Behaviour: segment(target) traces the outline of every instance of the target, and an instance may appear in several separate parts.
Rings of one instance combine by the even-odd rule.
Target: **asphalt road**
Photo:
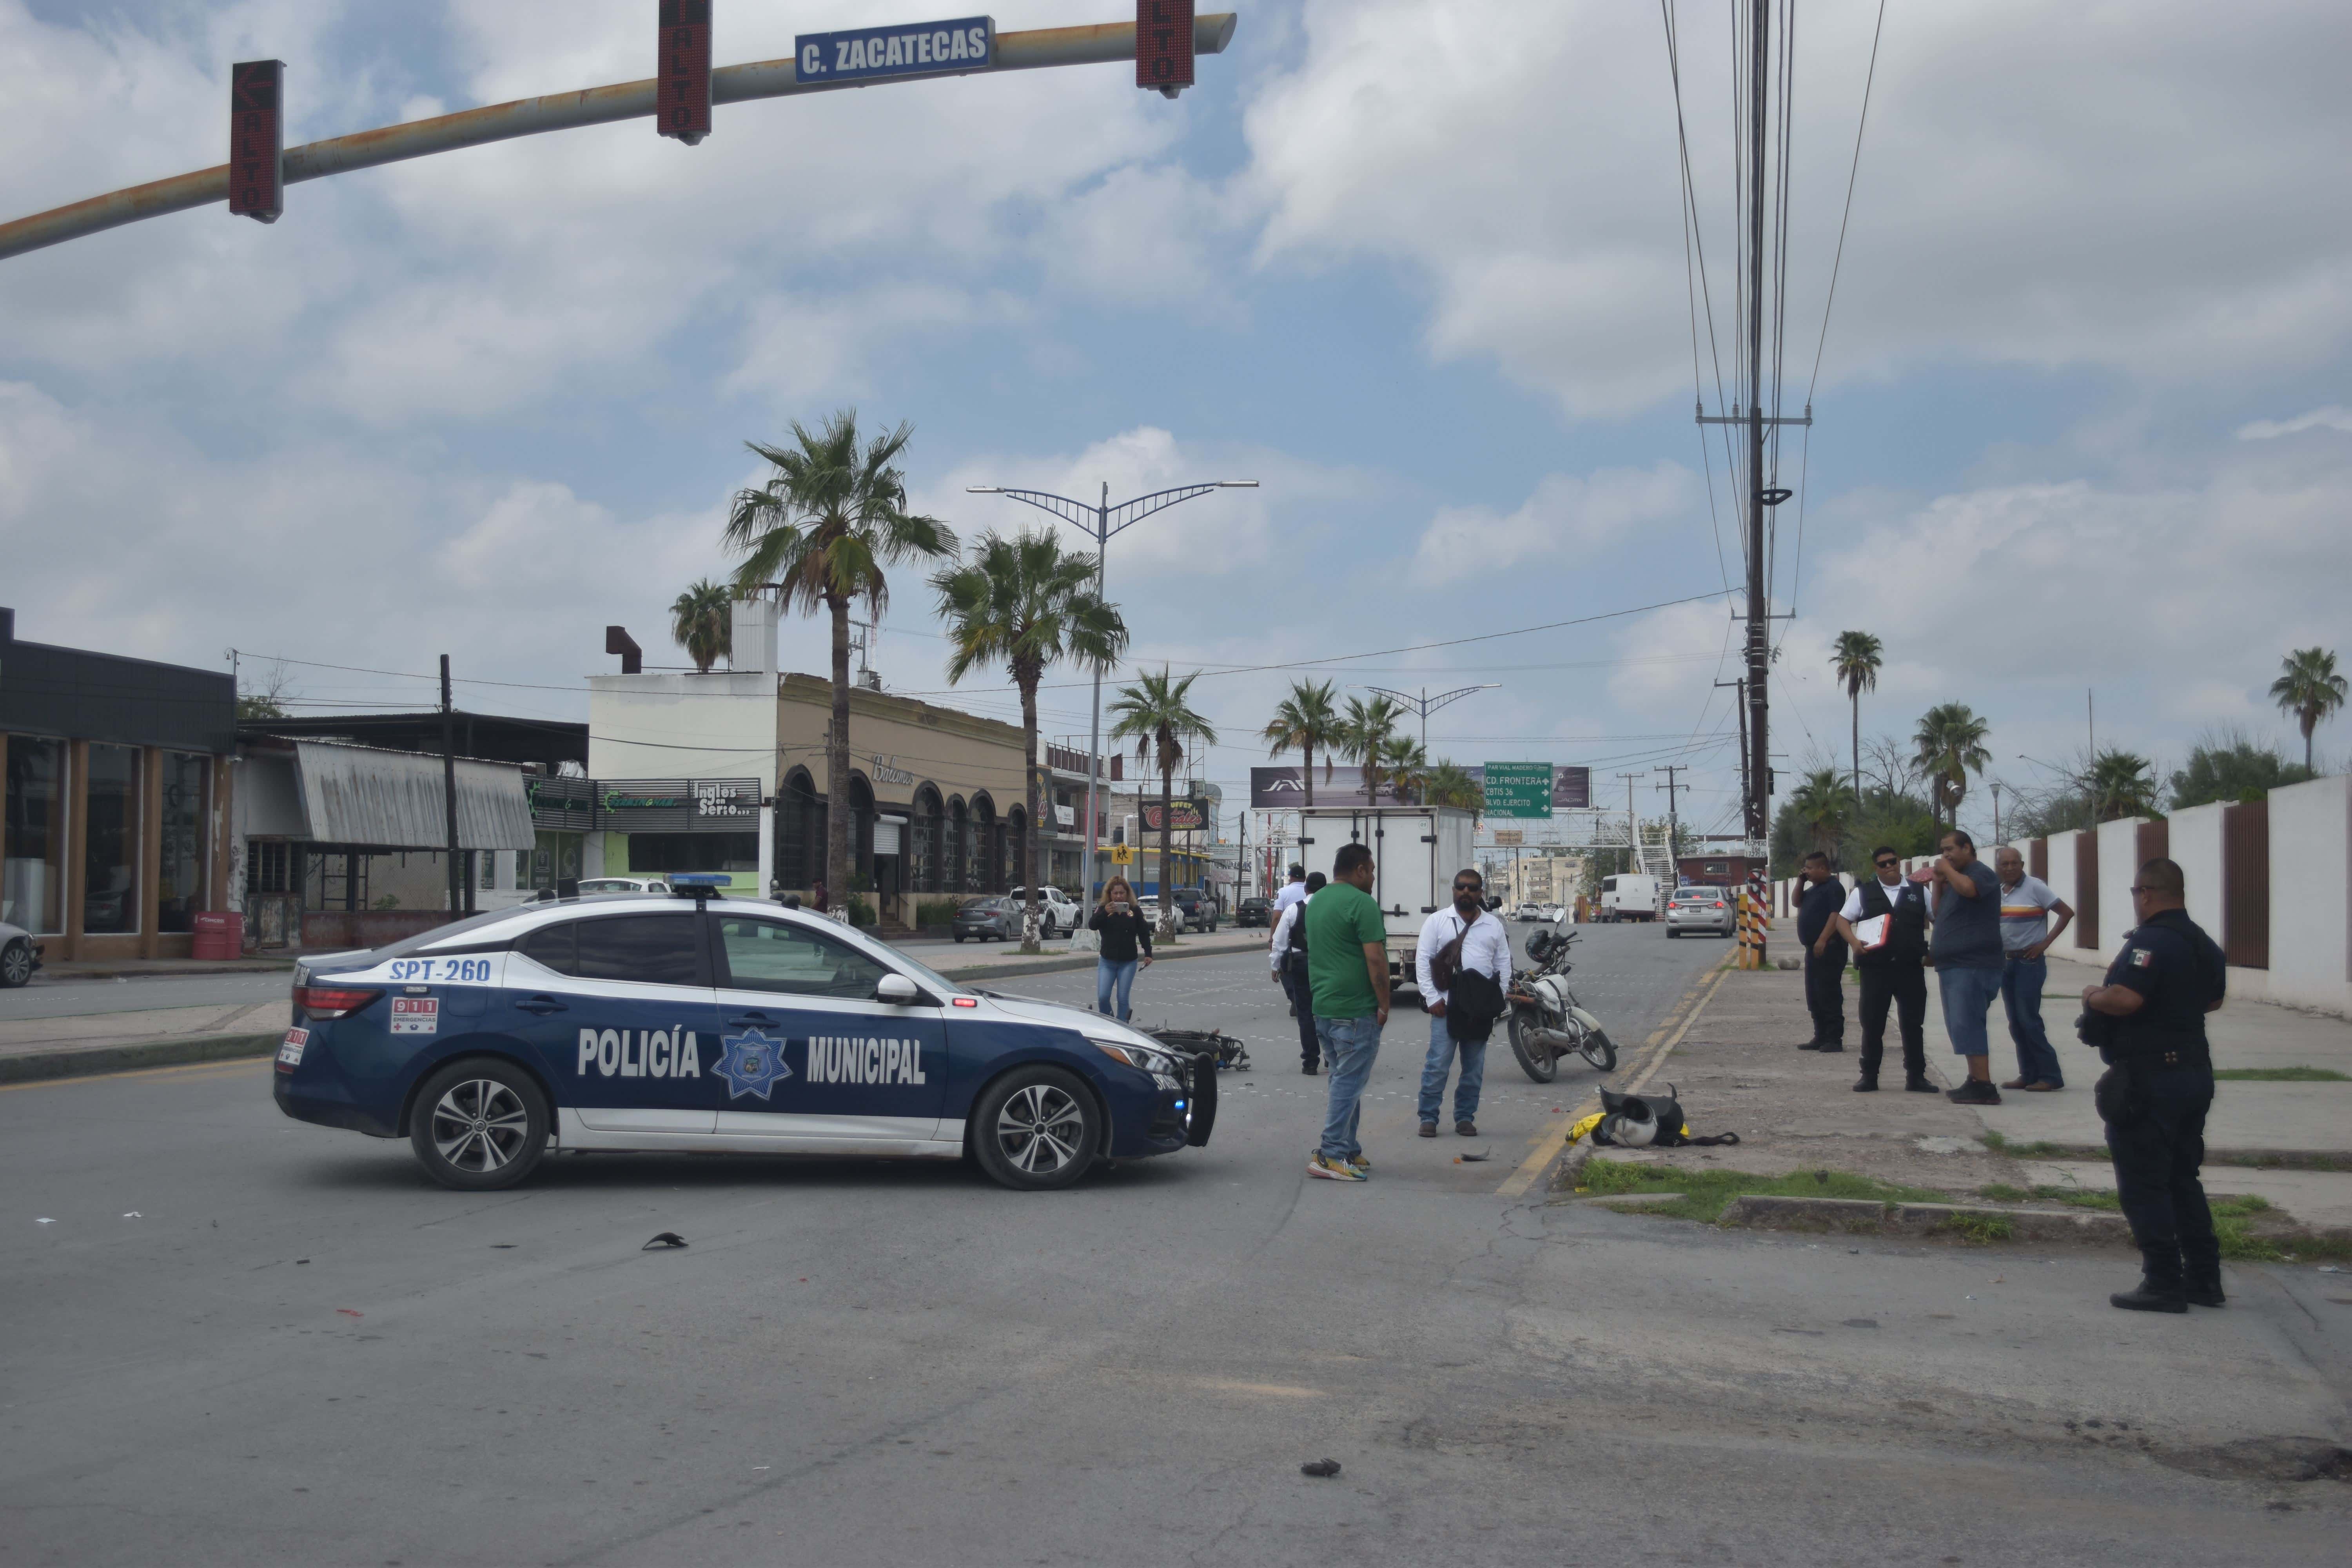
[[[1539,1090],[1497,1049],[1479,1141],[1409,1135],[1425,1022],[1409,1011],[1392,1022],[1365,1122],[1376,1180],[1348,1187],[1304,1178],[1324,1082],[1298,1076],[1279,991],[1251,956],[1173,961],[1141,977],[1139,1017],[1222,1026],[1256,1043],[1257,1069],[1229,1080],[1212,1147],[1123,1167],[1059,1195],[1017,1196],[956,1168],[656,1156],[562,1158],[523,1190],[469,1197],[426,1185],[404,1147],[285,1121],[268,1101],[267,1066],[236,1063],[0,1090],[0,1563],[2340,1563],[2344,1487],[2196,1477],[2216,1444],[2268,1434],[2346,1435],[2345,1289],[2306,1270],[2232,1270],[2233,1307],[2185,1319],[2125,1319],[2096,1303],[2126,1272],[2116,1260],[1730,1235],[1496,1194],[1538,1123],[1590,1074]],[[1593,932],[1577,974],[1585,999],[1632,1047],[1724,948],[1637,929]],[[1004,987],[1067,1000],[1087,978],[1053,974]],[[660,1229],[689,1237],[686,1251],[639,1250]],[[1341,1475],[1309,1480],[1299,1463],[1329,1457]]]

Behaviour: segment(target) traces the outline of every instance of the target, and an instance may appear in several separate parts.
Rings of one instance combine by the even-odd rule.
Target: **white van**
[[[1650,922],[1660,919],[1666,895],[1659,878],[1641,874],[1622,874],[1602,879],[1598,918],[1601,922],[1633,921]]]

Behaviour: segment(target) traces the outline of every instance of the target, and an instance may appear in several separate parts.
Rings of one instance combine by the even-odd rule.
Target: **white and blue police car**
[[[1004,1186],[1033,1191],[1069,1185],[1098,1162],[1167,1153],[1207,1142],[1214,1116],[1214,1067],[1098,1014],[971,989],[835,921],[778,905],[717,898],[706,881],[676,877],[674,895],[625,894],[536,904],[469,917],[378,950],[306,961],[295,973],[292,1020],[277,1058],[273,1096],[288,1116],[388,1139],[404,1137],[436,1181],[466,1191],[505,1187],[524,1180],[551,1150],[709,1152],[971,1160]]]

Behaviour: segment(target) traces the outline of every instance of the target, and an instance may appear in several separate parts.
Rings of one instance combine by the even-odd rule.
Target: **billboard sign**
[[[1486,817],[1494,818],[1550,818],[1553,805],[1553,767],[1548,763],[1488,763],[1481,770]]]
[[[1197,831],[1204,826],[1205,817],[1199,803],[1189,799],[1179,799],[1170,804],[1175,831]],[[1144,828],[1151,833],[1161,830],[1162,808],[1158,802],[1143,805],[1141,815]]]
[[[795,48],[797,79],[803,83],[831,83],[989,69],[994,65],[995,27],[992,17],[982,16],[934,22],[876,26],[797,36]]]
[[[1591,770],[1588,766],[1562,766],[1554,767],[1551,803],[1553,810],[1590,809],[1591,805]]]
[[[660,0],[657,16],[656,121],[659,133],[694,146],[711,131],[712,0]]]
[[[282,62],[272,59],[234,63],[232,67],[229,206],[231,214],[251,216],[264,223],[273,223],[282,212]]]
[[[1301,768],[1296,765],[1254,766],[1251,770],[1251,805],[1254,809],[1295,810],[1307,805],[1308,787]],[[1328,779],[1322,763],[1316,763],[1312,783],[1312,804],[1318,806],[1362,807],[1370,804],[1365,796],[1361,770],[1355,766],[1334,766]]]

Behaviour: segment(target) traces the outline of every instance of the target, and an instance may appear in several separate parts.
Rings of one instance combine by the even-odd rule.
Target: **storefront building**
[[[16,640],[14,611],[0,606],[0,917],[42,935],[50,959],[189,956],[196,915],[227,907],[228,819],[235,731],[235,684],[231,675]]]

